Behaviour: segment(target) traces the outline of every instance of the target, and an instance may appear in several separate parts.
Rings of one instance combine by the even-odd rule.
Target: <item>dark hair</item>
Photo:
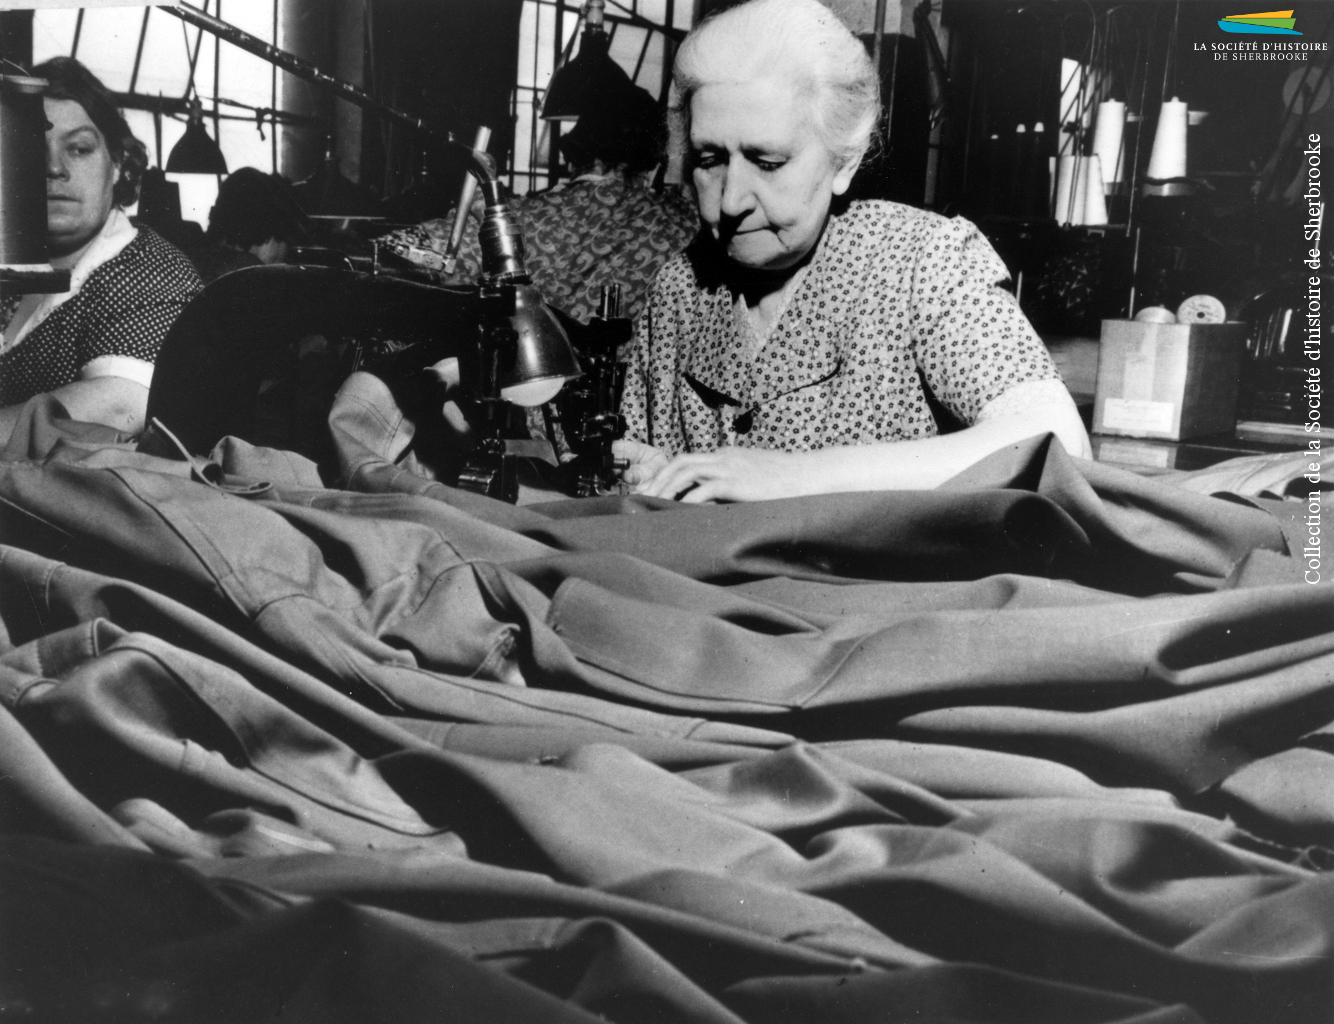
[[[45,93],[46,98],[74,101],[82,107],[102,136],[112,161],[119,166],[119,176],[113,188],[113,202],[122,207],[131,205],[137,200],[141,178],[148,164],[146,146],[133,135],[103,83],[76,59],[69,57],[55,57],[33,68],[32,76],[44,79],[49,83]]]
[[[573,128],[560,139],[559,148],[567,161],[577,172],[599,160],[609,169],[623,167],[626,174],[634,174],[651,169],[662,160],[665,153],[666,123],[663,110],[647,91],[626,81],[625,87],[601,98],[594,109],[581,115]]]
[[[308,235],[305,218],[292,195],[289,183],[279,176],[266,174],[253,167],[243,167],[226,177],[221,184],[215,204],[210,212],[207,236],[209,240],[243,249],[262,244],[272,238],[289,243],[304,241]]]

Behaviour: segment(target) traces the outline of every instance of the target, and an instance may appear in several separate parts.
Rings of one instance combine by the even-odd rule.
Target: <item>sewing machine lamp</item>
[[[515,334],[513,360],[510,365],[502,364],[498,382],[502,399],[515,405],[526,407],[539,406],[554,398],[568,380],[580,375],[581,371],[566,334],[544,303],[538,290],[530,285],[516,285],[515,290],[515,309],[509,320]]]
[[[583,374],[568,337],[526,272],[522,234],[510,211],[498,198],[488,203],[479,234],[482,262],[481,288],[485,305],[492,309],[483,361],[494,360],[490,367],[483,365],[482,394],[496,395],[515,406],[537,407],[554,398],[566,382]]]

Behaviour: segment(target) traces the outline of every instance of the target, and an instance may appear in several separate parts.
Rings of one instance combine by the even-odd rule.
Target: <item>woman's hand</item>
[[[665,452],[654,446],[630,439],[621,439],[613,442],[612,453],[616,459],[624,460],[629,464],[622,474],[622,478],[625,483],[636,486],[636,492],[641,490],[640,486],[654,477],[669,461]]]
[[[701,503],[711,501],[743,501],[782,498],[808,493],[801,455],[754,448],[725,447],[714,452],[682,455],[666,461],[661,452],[654,450],[663,461],[654,473],[636,487],[636,493],[654,497],[675,498],[687,503]]]

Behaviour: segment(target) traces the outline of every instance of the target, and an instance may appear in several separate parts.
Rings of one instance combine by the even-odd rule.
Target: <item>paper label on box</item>
[[[1098,447],[1097,461],[1152,468],[1168,468],[1170,449],[1123,442],[1115,442],[1103,440]]]
[[[1169,402],[1108,398],[1105,402],[1103,412],[1103,425],[1108,428],[1168,433],[1172,431],[1175,406]]]
[[[1158,349],[1156,338],[1148,337],[1143,339],[1126,353],[1122,394],[1132,404],[1155,404],[1150,401],[1154,393],[1155,375],[1157,364]]]

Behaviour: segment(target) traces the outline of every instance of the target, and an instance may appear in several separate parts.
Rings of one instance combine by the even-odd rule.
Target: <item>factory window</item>
[[[560,127],[541,120],[539,114],[542,98],[557,64],[572,42],[577,53],[580,4],[575,0],[524,0],[520,25],[518,77],[512,103],[515,126],[515,144],[508,182],[517,194],[544,189],[561,175],[561,165],[554,145]],[[645,22],[685,30],[691,26],[693,0],[607,0],[606,23],[611,40],[610,54],[636,83],[656,97],[665,96],[675,44],[662,33],[646,26]]]
[[[152,7],[92,7],[81,9],[40,9],[35,12],[33,27],[33,56],[36,63],[58,55],[74,55],[115,92],[178,98],[186,95],[193,61],[195,88],[204,105],[206,130],[217,140],[230,168],[252,166],[267,172],[276,170],[280,144],[270,123],[257,128],[254,111],[279,107],[277,70],[267,62]],[[280,46],[278,0],[211,0],[194,4],[253,35]],[[169,115],[157,119],[147,110],[125,109],[130,128],[147,145],[150,163],[162,167],[185,129],[185,122]],[[219,182],[209,175],[168,175],[179,184],[184,218],[206,224]]]
[[[256,125],[255,111],[281,107],[279,72],[264,60],[228,44],[153,7],[42,8],[35,13],[33,29],[34,62],[60,55],[75,55],[115,92],[175,98],[185,97],[193,63],[195,88],[204,105],[206,129],[218,142],[230,168],[252,166],[267,172],[280,169],[282,126]],[[539,119],[542,97],[562,56],[578,53],[581,4],[576,0],[524,0],[520,21],[518,75],[511,108],[517,132],[506,179],[517,194],[549,188],[564,172],[555,147],[561,127]],[[611,55],[637,83],[657,98],[665,95],[676,44],[653,25],[685,30],[692,24],[693,0],[607,0],[606,19]],[[259,38],[283,48],[279,0],[196,0],[195,5]],[[125,109],[130,128],[147,144],[151,164],[162,166],[186,127],[182,116],[156,116],[147,110]],[[218,180],[206,175],[169,175],[180,187],[183,217],[205,224],[217,190]]]

